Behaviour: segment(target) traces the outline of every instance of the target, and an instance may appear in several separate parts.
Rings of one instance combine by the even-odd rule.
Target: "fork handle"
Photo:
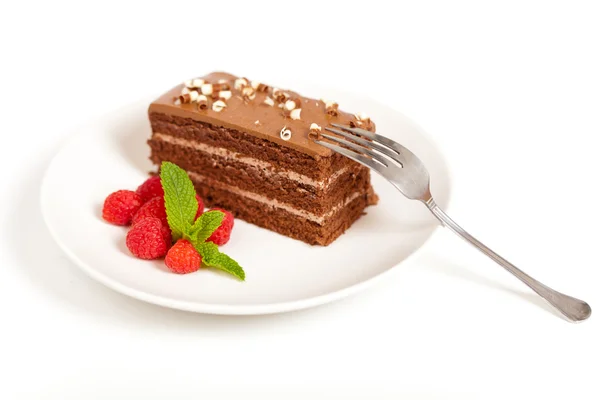
[[[585,302],[558,292],[550,288],[536,280],[490,249],[463,229],[455,222],[430,198],[425,204],[437,219],[445,226],[474,246],[493,260],[528,286],[535,292],[547,301],[562,314],[570,320],[575,322],[587,319],[591,313],[591,307]]]

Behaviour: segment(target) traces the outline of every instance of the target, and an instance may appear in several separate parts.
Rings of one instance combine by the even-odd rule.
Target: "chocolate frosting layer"
[[[279,89],[292,100],[296,100],[297,108],[301,108],[300,119],[292,119],[284,108],[280,108],[276,99],[274,105],[265,104],[266,97],[274,98],[273,87],[264,92],[260,88],[254,92],[252,98],[245,97],[240,89],[235,87],[235,80],[239,77],[223,72],[214,72],[201,78],[209,84],[217,84],[224,81],[230,86],[231,98],[222,100],[227,106],[220,111],[215,111],[212,107],[214,100],[208,95],[208,108],[199,110],[197,102],[177,104],[174,99],[181,94],[185,84],[180,84],[164,94],[150,105],[149,111],[182,117],[246,132],[256,137],[274,142],[282,146],[288,147],[316,158],[331,156],[334,152],[313,142],[309,137],[310,126],[314,123],[324,128],[332,123],[336,123],[348,125],[352,123],[361,123],[355,115],[338,110],[337,115],[331,115],[326,112],[326,104],[321,100],[307,98],[289,90]],[[291,131],[291,137],[288,141],[281,138],[279,133],[285,127]],[[370,129],[374,129],[374,125],[368,121]]]

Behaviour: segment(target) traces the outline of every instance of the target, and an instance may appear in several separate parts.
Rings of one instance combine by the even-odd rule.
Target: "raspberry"
[[[204,204],[202,198],[196,194],[196,198],[198,203],[198,209],[195,217],[194,220],[198,218],[204,211]]]
[[[111,194],[106,198],[103,206],[102,215],[103,219],[110,223],[118,225],[127,225],[130,223],[133,216],[140,208],[142,204],[142,198],[135,192],[127,190],[120,190]]]
[[[168,224],[162,226],[162,231],[163,237],[167,245],[167,249],[169,249],[171,247],[172,243],[172,235],[170,227],[169,228]]]
[[[201,267],[202,257],[196,250],[191,243],[184,239],[180,239],[171,248],[168,252],[165,258],[165,263],[170,270],[179,274],[184,274],[197,271]]]
[[[210,210],[211,211],[217,210],[223,212],[225,216],[220,226],[213,233],[207,240],[212,242],[220,246],[225,244],[229,241],[230,237],[234,224],[234,219],[232,214],[225,210],[219,208],[215,208]]]
[[[164,202],[164,197],[155,197],[143,204],[137,213],[133,217],[131,221],[133,226],[139,221],[145,218],[150,217],[154,217],[160,219],[164,226],[168,226],[166,211]]]
[[[146,180],[143,184],[138,187],[136,191],[141,197],[143,203],[145,203],[153,198],[158,196],[163,197],[164,193],[159,176],[152,176]]]
[[[160,219],[152,217],[147,217],[137,222],[128,232],[126,238],[126,244],[129,250],[137,257],[143,259],[155,259],[164,256],[167,252],[168,247],[164,227]]]

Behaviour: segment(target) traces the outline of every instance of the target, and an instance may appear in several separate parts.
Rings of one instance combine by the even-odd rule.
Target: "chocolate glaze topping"
[[[309,138],[310,126],[315,123],[324,128],[333,123],[337,123],[347,125],[356,124],[358,120],[355,115],[339,110],[335,117],[326,112],[326,104],[320,100],[308,98],[291,91],[280,89],[284,94],[274,92],[272,87],[267,88],[262,84],[252,91],[248,89],[245,93],[240,89],[235,87],[235,80],[239,77],[223,72],[214,72],[201,78],[209,84],[222,84],[225,80],[231,92],[231,97],[227,99],[221,99],[227,106],[218,111],[219,107],[212,108],[212,104],[218,100],[217,93],[208,96],[208,107],[200,110],[197,102],[183,103],[174,100],[179,98],[185,85],[181,84],[164,94],[150,105],[149,112],[156,112],[195,120],[246,132],[259,138],[266,139],[282,146],[289,147],[316,158],[332,156],[333,152],[326,148],[315,143]],[[286,98],[286,94],[288,100],[294,101],[301,110],[299,119],[290,118],[290,112],[285,106],[280,108],[278,99]],[[288,141],[281,138],[281,131],[284,126],[291,131],[291,137]],[[274,105],[264,104],[267,97],[274,99]],[[368,126],[364,126],[365,129],[374,130],[374,125],[368,121]]]

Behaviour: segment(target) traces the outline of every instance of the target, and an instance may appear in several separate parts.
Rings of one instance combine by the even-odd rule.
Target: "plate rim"
[[[43,176],[40,188],[40,206],[44,222],[51,236],[60,249],[66,254],[69,259],[91,278],[120,294],[148,303],[163,307],[202,314],[223,315],[264,315],[288,312],[306,309],[336,301],[361,291],[375,284],[395,270],[399,265],[411,262],[425,247],[441,226],[436,225],[420,246],[402,260],[389,268],[367,279],[344,288],[304,299],[265,304],[242,305],[238,304],[218,304],[174,299],[149,293],[130,287],[111,278],[88,265],[75,254],[61,239],[48,220],[48,212],[46,208],[48,202],[44,201],[48,192],[48,178],[54,165],[59,157],[72,141],[81,136],[91,134],[92,130],[84,130],[80,128],[93,125],[97,120],[106,123],[107,119],[122,111],[134,107],[143,102],[142,98],[135,101],[116,107],[100,116],[81,123],[63,140],[58,150],[52,157]],[[416,122],[394,107],[381,102],[369,96],[360,94],[366,100],[389,108],[413,125],[430,144],[437,149],[448,179],[446,203],[446,209],[452,202],[453,174],[446,157],[434,139]],[[338,91],[358,95],[359,93],[346,91],[337,87],[311,83],[314,86],[334,89]]]

